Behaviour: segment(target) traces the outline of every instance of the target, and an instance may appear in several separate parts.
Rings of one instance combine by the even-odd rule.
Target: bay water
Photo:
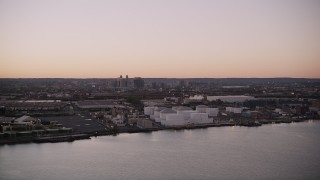
[[[287,124],[271,124],[258,127],[214,127],[202,129],[182,130],[166,130],[149,133],[121,134],[114,136],[102,136],[93,138],[89,140],[82,140],[71,142],[38,144],[32,143],[0,146],[0,179],[47,179],[127,179],[136,180],[144,179],[148,180],[155,179],[320,179],[320,121],[310,121]]]

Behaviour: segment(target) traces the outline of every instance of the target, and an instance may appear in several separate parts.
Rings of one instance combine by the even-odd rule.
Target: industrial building
[[[86,110],[97,110],[110,109],[115,107],[120,108],[124,108],[124,106],[120,105],[117,104],[111,101],[101,100],[86,100],[84,101],[78,101],[75,103],[78,108]]]
[[[28,115],[32,115],[53,114],[51,115],[67,114],[72,113],[70,107],[68,103],[62,102],[59,100],[22,100],[18,101],[6,101],[0,102],[1,112],[2,113],[6,115],[16,116],[28,114]]]
[[[144,87],[144,80],[140,77],[135,77],[133,81],[134,88],[139,89],[145,88]]]
[[[62,134],[70,133],[72,132],[72,128],[67,128],[62,126],[64,125],[58,123],[57,121],[51,121],[47,124],[41,123],[43,122],[39,119],[25,115],[21,117],[14,119],[9,122],[2,122],[1,129],[2,127],[1,132],[2,132],[8,136],[13,137],[37,136],[41,136],[47,134],[47,135]]]
[[[226,112],[228,113],[241,114],[243,110],[243,108],[241,107],[226,107]]]
[[[243,96],[245,95],[237,96],[229,95],[227,96],[207,96],[207,100],[209,101],[213,101],[220,100],[224,102],[230,103],[239,102],[244,102],[246,101],[255,99],[255,97],[251,96]]]
[[[126,78],[123,78],[121,74],[120,77],[116,79],[115,86],[115,87],[120,88],[128,88],[129,80],[128,74],[127,76],[126,74]]]
[[[173,126],[184,126],[193,124],[197,125],[202,124],[206,124],[213,123],[213,118],[210,117],[217,116],[220,109],[216,108],[210,108],[206,106],[202,105],[200,105],[196,107],[196,110],[192,110],[190,107],[180,106],[170,108],[160,107],[144,107],[144,114],[150,116],[150,119],[154,120],[155,122],[162,123],[160,124],[168,127]]]

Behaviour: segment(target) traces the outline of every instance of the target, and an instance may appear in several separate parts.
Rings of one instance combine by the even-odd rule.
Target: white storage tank
[[[167,114],[166,119],[167,121],[182,120],[183,120],[183,116],[182,115],[174,114]]]
[[[159,119],[161,118],[157,119],[156,118],[156,122],[160,122],[162,126],[163,125],[166,126],[167,122],[165,119]]]
[[[156,118],[160,118],[160,111],[167,108],[163,107],[155,107],[154,112],[154,117]]]
[[[185,111],[178,111],[178,115],[182,115],[184,120],[189,120],[191,118],[191,114],[193,113],[197,113],[197,111],[192,110],[189,110]]]
[[[144,114],[146,115],[150,115],[150,112],[149,107],[144,107]]]
[[[174,114],[167,114],[166,119],[165,121],[161,121],[162,124],[166,126],[182,126],[186,124],[186,122],[184,120],[182,115]]]
[[[181,126],[186,125],[185,121],[181,120],[177,121],[168,121],[166,122],[166,126]]]
[[[155,117],[154,120],[157,122],[162,122],[160,121],[164,120],[159,117]]]
[[[166,115],[169,114],[176,114],[176,111],[175,111],[171,109],[167,108],[160,111],[160,118],[162,119],[166,119]]]
[[[190,122],[195,123],[193,124],[198,124],[209,123],[209,121],[208,114],[206,113],[192,113],[191,116]]]
[[[150,107],[150,115],[154,115],[154,111],[155,107]]]

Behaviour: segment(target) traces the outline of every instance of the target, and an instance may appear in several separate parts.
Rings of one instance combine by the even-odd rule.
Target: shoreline
[[[5,139],[0,139],[0,146],[5,145],[11,145],[29,143],[49,143],[68,142],[72,142],[76,140],[91,139],[91,137],[104,136],[116,135],[124,133],[130,133],[128,134],[137,133],[150,133],[155,131],[168,130],[181,130],[196,129],[200,129],[214,127],[222,127],[235,126],[252,127],[256,127],[261,126],[267,124],[280,124],[284,123],[285,124],[303,122],[312,120],[319,121],[319,119],[288,119],[284,120],[263,120],[257,121],[260,123],[238,123],[240,124],[232,123],[223,123],[215,124],[217,123],[198,125],[187,126],[173,127],[168,127],[148,129],[137,129],[124,131],[114,132],[99,132],[81,133],[62,135],[52,136],[30,137],[20,137]]]

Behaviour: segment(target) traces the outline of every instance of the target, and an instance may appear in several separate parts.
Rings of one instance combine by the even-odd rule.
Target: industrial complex
[[[240,80],[224,79],[144,79],[140,77],[132,78],[127,76],[112,79],[0,79],[0,144],[11,144],[25,142],[53,142],[68,141],[102,135],[108,135],[120,133],[126,133],[147,132],[161,130],[172,130],[225,126],[259,126],[270,123],[286,123],[297,122],[312,119],[319,119],[320,113],[320,81],[315,79],[244,79]]]

